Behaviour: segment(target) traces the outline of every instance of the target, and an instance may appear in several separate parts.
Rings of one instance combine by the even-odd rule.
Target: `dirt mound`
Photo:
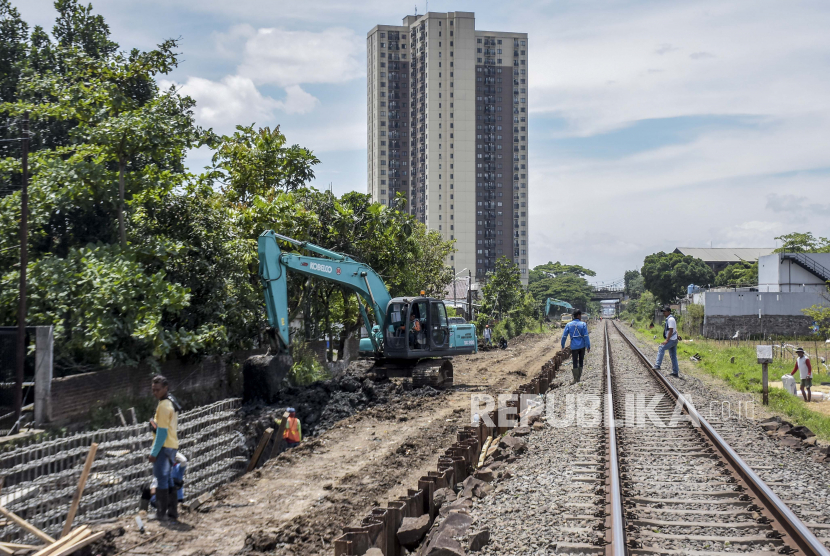
[[[524,344],[527,342],[535,342],[542,338],[548,336],[548,334],[538,333],[524,333],[508,341],[508,345],[519,345]]]
[[[410,409],[412,404],[406,404],[407,400],[436,397],[442,392],[427,386],[413,390],[411,381],[395,382],[373,372],[372,361],[358,361],[352,363],[342,376],[317,382],[305,387],[289,387],[280,392],[272,405],[254,401],[241,407],[238,414],[241,420],[240,431],[246,438],[248,450],[252,452],[266,428],[275,426],[276,421],[288,407],[294,407],[301,422],[303,437],[320,436],[337,423],[363,410],[384,406],[384,412],[394,413],[391,409],[403,402],[403,409]]]

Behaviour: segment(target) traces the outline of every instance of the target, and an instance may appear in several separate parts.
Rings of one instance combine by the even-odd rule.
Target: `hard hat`
[[[292,413],[296,412],[295,408],[290,407],[286,409],[287,412]]]

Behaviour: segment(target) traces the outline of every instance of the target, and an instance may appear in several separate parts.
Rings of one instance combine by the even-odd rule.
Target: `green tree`
[[[193,254],[193,245],[176,238],[152,233],[145,226],[153,222],[152,212],[169,210],[191,177],[184,170],[184,153],[200,144],[204,135],[193,123],[193,100],[158,88],[154,79],[176,67],[175,41],[167,41],[151,52],[118,53],[102,17],[91,15],[91,9],[68,0],[57,2],[58,20],[54,30],[55,45],[38,28],[30,35],[27,58],[15,61],[20,72],[11,97],[0,108],[7,117],[19,118],[24,111],[30,112],[33,134],[30,162],[29,270],[30,282],[29,323],[56,325],[56,354],[59,366],[123,364],[180,354],[222,350],[228,340],[221,316],[203,320],[182,318],[182,311],[193,302],[190,286],[170,280],[181,268],[165,266],[170,261],[198,266],[199,259],[183,261],[182,253]],[[20,210],[19,190],[0,198],[0,281],[7,286],[19,279],[16,263]],[[4,287],[0,302],[0,323],[11,324],[17,321],[16,289]],[[20,164],[18,152],[6,151],[10,155],[0,160],[0,178],[6,183],[19,182]]]
[[[502,318],[507,315],[523,301],[523,290],[518,266],[507,258],[503,256],[496,261],[495,270],[487,274],[485,283],[482,289],[482,311],[494,318]]]
[[[801,233],[794,232],[774,238],[782,242],[782,246],[778,248],[773,252],[780,253],[792,252],[815,253],[825,253],[830,252],[830,239],[822,237],[814,237],[811,232]]]
[[[493,318],[502,321],[508,338],[522,333],[538,310],[537,303],[533,295],[525,291],[522,285],[520,272],[517,265],[504,256],[496,260],[495,271],[487,273],[485,283],[481,290],[482,296],[482,304],[476,322],[478,330],[482,330]]]
[[[741,261],[741,262],[730,265],[717,274],[715,281],[715,286],[742,285],[758,285],[758,262],[751,263],[747,261]]]
[[[659,252],[646,257],[641,271],[644,281],[644,286],[662,303],[670,303],[685,293],[688,284],[697,284],[704,285],[713,283],[715,277],[713,272],[701,259],[676,253]]]
[[[644,292],[644,282],[639,270],[630,270],[625,272],[624,277],[624,294],[631,298],[636,299]]]
[[[555,263],[550,262],[533,268],[529,273],[528,290],[541,304],[549,297],[566,301],[575,307],[584,310],[588,310],[592,292],[591,286],[584,277],[589,276],[595,276],[595,272],[591,270],[578,265],[563,265],[559,262]]]
[[[579,265],[564,265],[557,261],[556,263],[550,262],[534,267],[531,272],[538,278],[547,277],[553,278],[565,275],[574,275],[579,277],[590,276],[596,276],[595,272]]]
[[[213,179],[220,184],[221,190],[229,200],[239,203],[249,204],[255,195],[270,199],[280,191],[292,191],[302,186],[314,178],[313,166],[319,164],[319,159],[309,150],[297,145],[287,146],[287,141],[277,125],[272,131],[269,127],[260,128],[256,130],[252,126],[237,126],[237,130],[233,135],[221,137],[212,157],[213,167]]]
[[[110,30],[102,16],[93,14],[91,5],[81,5],[78,0],[59,0],[54,3],[57,14],[56,22],[52,29],[53,41],[43,28],[36,25],[29,34],[29,26],[21,20],[17,11],[8,0],[0,0],[0,82],[0,102],[14,103],[18,101],[37,102],[41,96],[49,96],[50,92],[22,90],[18,86],[24,78],[36,78],[50,73],[73,75],[83,81],[83,73],[71,71],[73,60],[79,53],[96,60],[106,60],[118,50],[118,45],[110,39]],[[70,131],[75,123],[66,119],[38,118],[30,121],[30,128],[33,134],[29,146],[31,152],[45,148],[49,149],[71,144]],[[131,95],[138,103],[151,99],[157,89],[153,79],[133,83]],[[0,156],[18,156],[19,144],[10,142],[0,143]],[[0,128],[0,138],[10,138],[19,136],[19,128]],[[18,180],[9,182],[10,190],[16,189]]]
[[[824,296],[827,300],[828,304],[822,305],[814,305],[808,308],[802,309],[802,312],[813,319],[819,328],[819,333],[825,338],[830,338],[830,296]]]
[[[630,300],[626,308],[627,315],[633,316],[636,320],[644,322],[654,322],[655,311],[659,306],[657,298],[650,291],[646,291],[636,300]]]

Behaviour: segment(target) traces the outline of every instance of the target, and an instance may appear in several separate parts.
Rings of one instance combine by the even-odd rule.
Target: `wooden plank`
[[[68,535],[70,533],[74,519],[78,509],[85,485],[97,452],[98,447],[98,443],[92,443],[83,468],[77,487],[75,494],[71,503],[66,522],[63,529],[61,537]]]
[[[0,546],[3,546],[15,550],[27,549],[28,550],[37,550],[42,547],[32,545],[16,543],[8,542],[0,542]]]
[[[35,527],[15,514],[0,505],[0,513],[20,527],[45,542],[49,544],[56,542],[55,539]]]
[[[7,547],[2,544],[0,544],[0,554],[2,554],[10,556],[14,554],[15,550]]]
[[[486,440],[483,448],[481,451],[480,457],[476,468],[480,468],[483,464],[487,457],[487,452],[493,440],[493,436],[488,436]]]
[[[279,448],[283,441],[283,437],[289,415],[289,412],[284,412],[281,419],[269,457],[270,459],[279,454]]]
[[[246,472],[249,472],[253,470],[258,462],[264,449],[271,437],[273,433],[273,428],[268,427],[265,431],[255,451],[253,456],[250,461]]]
[[[83,537],[87,536],[92,533],[88,531],[88,526],[84,525],[84,526],[77,528],[56,542],[46,547],[42,548],[32,556],[49,556],[67,547],[72,545]]]
[[[53,553],[49,556],[68,556],[80,549],[102,538],[105,534],[105,532],[97,532],[99,533],[92,534],[70,546],[58,552]]]

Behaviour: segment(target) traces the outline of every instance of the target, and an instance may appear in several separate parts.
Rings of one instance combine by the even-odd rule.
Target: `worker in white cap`
[[[812,372],[810,360],[805,354],[803,347],[798,347],[795,352],[797,357],[794,368],[791,374],[792,375],[799,371],[800,379],[800,386],[802,397],[805,402],[810,402],[811,400]]]

